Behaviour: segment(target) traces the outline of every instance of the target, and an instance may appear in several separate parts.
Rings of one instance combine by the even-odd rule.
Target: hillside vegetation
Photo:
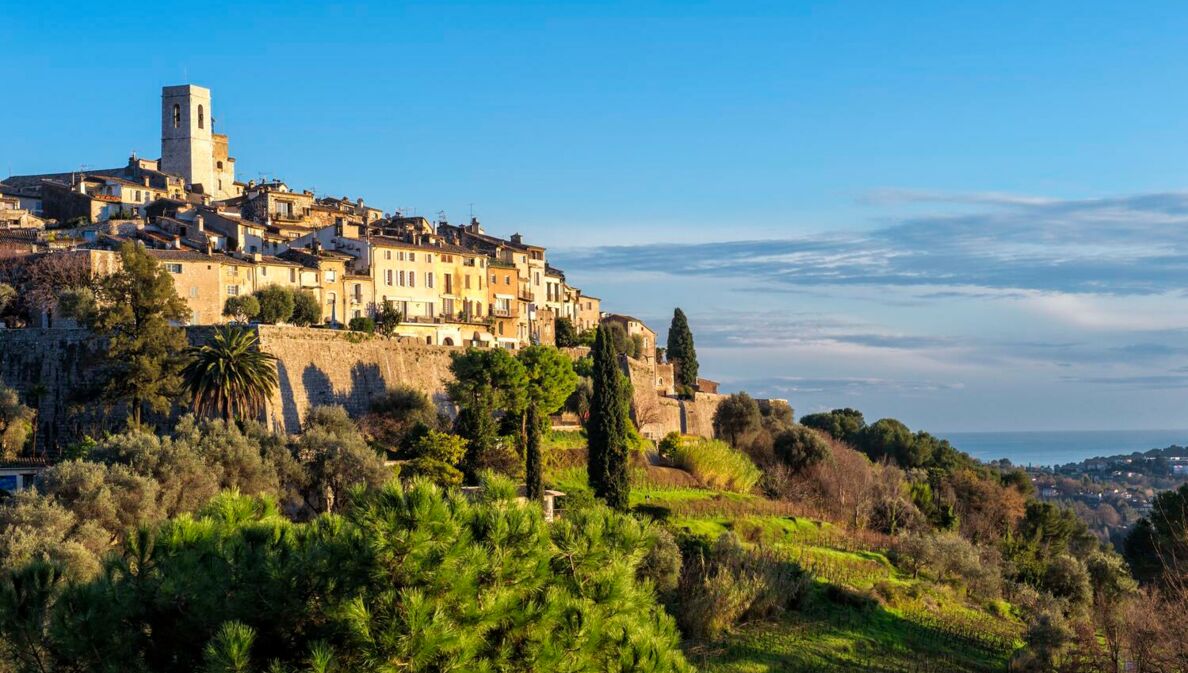
[[[894,564],[894,539],[880,533],[856,530],[806,515],[799,505],[754,494],[704,487],[673,487],[663,468],[643,467],[636,469],[631,508],[669,531],[683,554],[683,576],[663,599],[676,616],[685,634],[684,647],[691,662],[703,671],[1003,671],[1012,653],[1022,645],[1024,626],[1012,606],[998,598],[984,601],[970,595],[959,577],[941,577]],[[587,492],[571,468],[550,472],[554,484],[580,503]]]

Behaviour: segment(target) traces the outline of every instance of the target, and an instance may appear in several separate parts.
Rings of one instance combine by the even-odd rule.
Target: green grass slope
[[[774,622],[744,624],[714,643],[685,642],[686,653],[701,671],[729,673],[869,671],[920,673],[963,672],[974,673],[1005,672],[1010,653],[1021,645],[1022,626],[1005,603],[980,605],[966,597],[961,586],[928,581],[900,571],[886,557],[888,539],[878,535],[848,531],[843,527],[797,515],[795,504],[768,500],[758,496],[687,487],[672,487],[650,481],[648,467],[636,468],[631,504],[636,512],[666,522],[676,533],[711,541],[730,531],[747,544],[760,544],[779,551],[811,574],[812,585],[799,609]],[[553,485],[570,494],[584,491],[584,470],[571,466],[553,473]]]

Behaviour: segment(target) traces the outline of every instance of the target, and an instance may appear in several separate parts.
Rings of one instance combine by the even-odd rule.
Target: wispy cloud
[[[1157,293],[1188,284],[1188,193],[1162,193],[1103,199],[1060,200],[1002,195],[943,196],[923,194],[900,195],[895,198],[952,203],[958,201],[985,206],[976,212],[909,217],[870,232],[767,240],[741,240],[694,244],[663,243],[595,248],[561,254],[570,268],[596,270],[631,269],[676,275],[715,275],[727,277],[751,277],[778,286],[860,285],[988,288],[1076,293],[1085,292],[1126,295]]]

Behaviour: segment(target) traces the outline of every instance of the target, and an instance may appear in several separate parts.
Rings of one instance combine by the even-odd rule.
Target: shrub
[[[317,298],[313,293],[307,290],[294,293],[294,306],[290,320],[296,326],[306,326],[321,323],[321,307]]]
[[[719,440],[698,439],[694,440],[682,439],[669,451],[669,458],[675,466],[682,468],[694,475],[707,487],[744,493],[751,491],[759,481],[761,472],[747,456]]]
[[[354,331],[363,332],[369,334],[374,333],[376,328],[375,321],[371,318],[362,316],[353,318],[348,322],[348,329]]]
[[[637,578],[651,580],[657,591],[661,593],[667,593],[677,588],[681,577],[682,561],[681,551],[672,534],[665,528],[655,527],[653,544],[643,558],[637,571]]]
[[[795,473],[799,472],[822,461],[830,455],[830,448],[828,443],[817,431],[801,425],[792,428],[776,435],[773,441],[773,450],[776,456]]]
[[[452,465],[444,461],[425,456],[407,462],[401,465],[400,474],[401,479],[424,478],[440,486],[450,487],[461,485],[463,478],[462,472]]]
[[[440,413],[427,394],[410,386],[401,385],[388,390],[387,394],[373,401],[369,412],[361,419],[360,424],[369,441],[378,448],[394,452],[398,449],[406,449],[411,442],[414,429],[421,433],[421,428],[441,430],[449,426],[449,418]]]
[[[296,293],[293,289],[275,285],[271,285],[259,290],[254,294],[259,304],[259,318],[261,322],[272,324],[290,321],[294,313],[296,301]]]
[[[720,537],[711,549],[692,558],[683,572],[679,589],[679,602],[676,607],[678,620],[687,636],[699,640],[717,639],[735,625],[745,621],[774,618],[798,605],[809,584],[809,578],[797,566],[769,548],[745,549],[733,534],[727,533]]]
[[[835,584],[828,584],[825,588],[824,595],[827,600],[835,604],[859,610],[873,609],[877,604],[877,600],[870,595],[851,588]]]
[[[256,317],[260,312],[260,304],[254,296],[249,295],[227,297],[222,315],[233,318],[237,322],[245,323]]]
[[[376,312],[375,321],[377,332],[384,336],[392,336],[398,327],[403,317],[400,311],[396,309],[392,301],[388,299],[384,299]]]
[[[466,452],[467,440],[461,436],[426,428],[417,438],[410,443],[409,453],[416,458],[426,458],[442,462],[451,465],[456,465],[461,461]]]

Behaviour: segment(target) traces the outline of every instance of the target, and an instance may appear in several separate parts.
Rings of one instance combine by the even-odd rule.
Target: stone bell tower
[[[183,176],[189,188],[214,196],[217,188],[213,155],[212,110],[210,90],[196,85],[163,86],[162,95],[162,131],[160,171]]]

